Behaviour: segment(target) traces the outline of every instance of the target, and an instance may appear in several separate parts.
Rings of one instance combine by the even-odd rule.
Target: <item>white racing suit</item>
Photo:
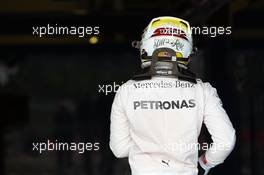
[[[197,84],[179,80],[177,78],[161,77],[153,77],[152,79],[139,81],[130,80],[121,86],[118,91],[113,102],[111,114],[110,141],[110,147],[115,156],[119,158],[125,157],[129,157],[129,162],[133,175],[196,175],[198,172],[197,167],[199,146],[197,142],[203,121],[204,122],[214,142],[204,155],[205,163],[202,168],[211,168],[223,162],[233,149],[235,142],[235,131],[224,109],[215,89],[208,83],[204,83],[200,80],[197,80]]]

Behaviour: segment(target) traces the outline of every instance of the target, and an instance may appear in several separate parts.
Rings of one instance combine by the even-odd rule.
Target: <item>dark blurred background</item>
[[[237,143],[235,149],[225,163],[214,169],[211,174],[218,175],[223,174],[264,175],[264,135],[263,120],[264,94],[263,90],[264,54],[263,45],[264,31],[264,1],[260,0],[154,0],[42,0],[0,0],[0,145],[0,175],[108,175],[130,174],[126,159],[116,160],[109,149],[109,116],[114,93],[107,94],[99,93],[98,85],[102,85],[125,82],[132,76],[139,65],[139,56],[138,51],[131,47],[131,41],[139,39],[143,30],[152,18],[163,15],[180,17],[190,21],[193,26],[232,26],[232,35],[221,35],[213,38],[205,35],[194,35],[194,42],[200,51],[193,59],[192,69],[205,81],[209,81],[212,85],[216,87],[226,109],[237,131]],[[100,26],[100,33],[97,37],[98,42],[92,42],[90,36],[82,38],[75,36],[47,36],[40,38],[32,35],[32,26],[44,26],[48,24],[70,26]],[[62,141],[100,142],[100,151],[94,151],[81,154],[74,152],[47,152],[42,154],[32,151],[32,143],[56,139]]]

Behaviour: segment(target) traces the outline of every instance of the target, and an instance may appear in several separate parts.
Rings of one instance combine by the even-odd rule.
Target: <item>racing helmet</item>
[[[147,26],[143,32],[141,41],[137,44],[140,51],[141,65],[142,68],[150,67],[151,63],[151,59],[153,52],[157,49],[163,48],[167,48],[171,49],[175,51],[177,60],[177,64],[185,66],[189,63],[190,59],[190,55],[192,54],[193,48],[193,43],[190,25],[187,21],[175,17],[165,16],[163,17],[159,17],[152,19],[148,26]],[[160,55],[166,56],[166,53],[161,53]]]

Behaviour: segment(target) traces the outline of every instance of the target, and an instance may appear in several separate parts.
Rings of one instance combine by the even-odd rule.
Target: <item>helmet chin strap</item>
[[[196,80],[196,75],[190,71],[187,67],[183,65],[179,65],[177,62],[176,53],[174,50],[167,48],[159,48],[154,51],[152,56],[151,59],[151,65],[148,67],[140,70],[133,78],[133,80],[139,81],[141,80],[150,79],[154,76],[174,77],[175,77],[181,80],[188,81],[193,83],[197,83]],[[157,63],[159,62],[164,62],[171,63],[172,66],[170,67],[156,66],[158,65]],[[160,56],[159,57],[160,53],[165,53],[168,55],[164,56]]]

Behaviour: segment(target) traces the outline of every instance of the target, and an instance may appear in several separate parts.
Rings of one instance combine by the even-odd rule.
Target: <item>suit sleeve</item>
[[[130,148],[132,144],[132,140],[130,136],[130,126],[129,121],[124,110],[122,98],[124,98],[124,91],[118,91],[113,102],[111,112],[110,136],[110,148],[115,156],[119,158],[128,157],[129,151]]]
[[[208,130],[211,135],[213,142],[212,146],[207,150],[200,160],[203,160],[203,164],[209,168],[213,167],[219,164],[224,162],[224,161],[234,148],[236,138],[235,133],[235,129],[234,129],[230,120],[227,114],[222,106],[222,103],[219,97],[218,97],[216,89],[214,88],[209,84],[205,84],[205,95],[204,118],[204,122]]]

